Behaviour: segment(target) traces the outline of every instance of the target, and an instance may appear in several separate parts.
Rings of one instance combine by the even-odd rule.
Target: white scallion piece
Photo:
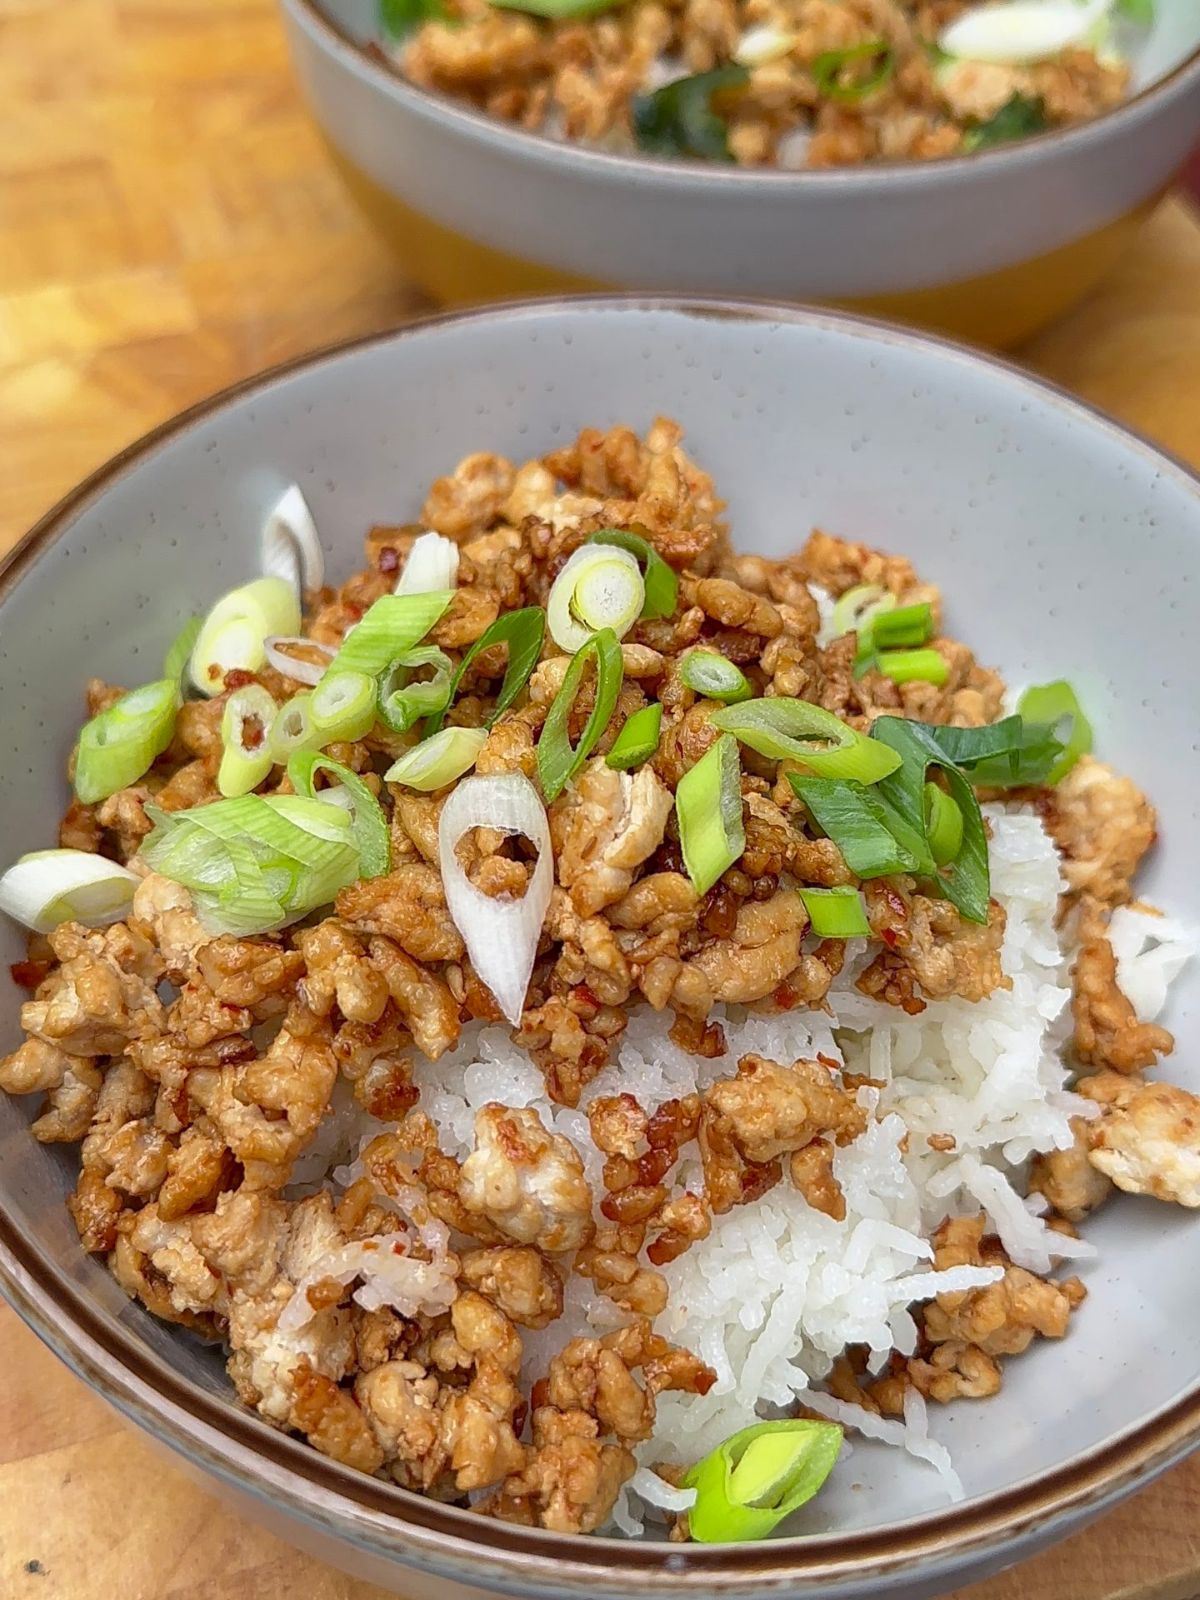
[[[0,877],[0,909],[23,925],[39,933],[49,933],[65,921],[75,921],[88,926],[103,926],[120,920],[131,910],[134,890],[142,879],[128,869],[98,854],[71,849],[50,849],[26,854]]]
[[[1002,64],[1021,64],[1049,59],[1070,48],[1088,44],[1095,29],[1106,19],[1115,0],[1003,0],[970,8],[942,31],[938,41],[941,50],[954,58]]]
[[[319,536],[311,512],[299,487],[292,483],[266,517],[261,536],[261,568],[265,576],[280,577],[293,584],[298,593],[311,593],[320,589],[324,582],[324,560]]]
[[[554,641],[564,650],[573,654],[580,650],[596,632],[610,627],[619,640],[635,624],[645,604],[645,584],[637,558],[619,546],[588,542],[575,551],[561,569],[552,586],[547,601],[547,624]]]
[[[475,971],[494,996],[508,1022],[518,1026],[553,885],[552,851],[546,811],[532,783],[520,773],[468,777],[459,783],[443,805],[439,822],[439,861],[450,915],[462,936]],[[521,899],[491,898],[473,885],[458,860],[455,847],[468,832],[478,826],[528,838],[538,850],[538,860]]]
[[[767,25],[759,25],[750,28],[742,35],[733,54],[734,61],[748,68],[757,67],[786,56],[796,42],[796,34]]]
[[[398,595],[454,590],[457,584],[459,564],[459,548],[454,542],[433,531],[427,531],[416,539],[410,550],[393,592]]]
[[[201,626],[190,660],[189,673],[194,686],[210,698],[223,690],[225,673],[237,669],[254,672],[266,663],[266,639],[297,634],[301,624],[299,591],[286,580],[266,575],[228,592],[214,604]]]
[[[277,636],[266,639],[265,646],[267,663],[292,681],[312,687],[319,682],[335,652],[335,648],[301,636]],[[322,655],[323,659],[320,663],[307,660],[291,652],[301,647]]]

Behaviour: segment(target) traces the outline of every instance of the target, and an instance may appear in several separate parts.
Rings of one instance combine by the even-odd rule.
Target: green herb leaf
[[[443,709],[428,718],[424,731],[427,737],[441,728],[446,711],[453,702],[466,673],[478,656],[495,645],[505,643],[508,647],[508,662],[499,693],[485,725],[489,729],[515,701],[526,685],[540,656],[544,637],[546,617],[542,608],[534,606],[503,614],[488,628],[463,656],[451,680]]]
[[[928,735],[951,763],[966,770],[975,788],[1035,787],[1057,779],[1051,777],[1067,748],[1056,734],[1055,726],[1027,720],[1022,715],[1012,715],[994,724],[976,728],[962,728],[928,725]],[[1063,704],[1059,717],[1071,711],[1071,706]],[[1091,731],[1084,718],[1089,748]],[[1044,715],[1055,715],[1048,703]],[[1057,690],[1058,685],[1048,685],[1047,690]]]
[[[573,657],[543,726],[537,748],[537,758],[544,798],[547,804],[552,803],[581,768],[610,721],[618,699],[623,679],[623,662],[620,643],[611,629],[603,629],[596,633]],[[594,657],[596,680],[593,707],[576,746],[571,746],[569,730],[570,715],[581,686],[585,668]]]
[[[1046,685],[1029,687],[1018,701],[1018,710],[1025,722],[1033,748],[1040,755],[1056,744],[1060,753],[1050,766],[1043,780],[1047,785],[1055,785],[1067,774],[1082,756],[1091,752],[1093,745],[1093,730],[1070,683],[1064,680],[1057,680]],[[1037,739],[1038,733],[1044,737],[1040,745]]]
[[[678,601],[678,579],[676,573],[659,554],[650,541],[629,530],[606,528],[591,535],[586,542],[613,545],[636,557],[642,570],[645,594],[641,615],[642,619],[668,618],[674,614]]]
[[[823,52],[813,60],[811,72],[819,92],[828,99],[844,104],[857,104],[883,88],[893,76],[896,68],[896,54],[886,40],[879,38],[848,48]]]
[[[745,67],[730,64],[711,71],[675,80],[649,94],[635,97],[632,104],[633,129],[638,147],[646,153],[673,158],[686,157],[731,162],[726,119],[713,107],[715,98],[748,85],[750,75]]]
[[[863,880],[916,870],[922,840],[878,798],[877,789],[852,780],[817,777],[788,772],[788,781],[798,798],[802,800],[823,832],[838,846],[851,872]],[[909,841],[907,846],[898,835]]]
[[[385,40],[390,43],[400,42],[428,21],[449,21],[449,15],[440,0],[379,0],[379,25]]]
[[[992,117],[966,132],[963,139],[963,151],[973,152],[1001,144],[1021,140],[1046,130],[1048,121],[1043,100],[1039,97],[1031,97],[1017,92]]]

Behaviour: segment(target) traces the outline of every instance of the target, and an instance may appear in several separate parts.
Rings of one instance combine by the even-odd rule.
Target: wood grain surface
[[[334,178],[289,79],[284,46],[270,0],[0,0],[0,549],[5,549],[62,491],[138,434],[224,384],[316,344],[394,324],[426,304],[358,219]],[[166,1464],[54,1361],[6,1310],[0,1310],[0,1600],[375,1600],[382,1592],[321,1567],[226,1511]],[[1158,211],[1120,272],[1070,319],[1022,354],[1027,363],[1137,426],[1183,456],[1200,463],[1200,222],[1179,198]],[[962,1594],[968,1600],[1192,1600],[1200,1591],[1200,1457],[1149,1488],[1095,1527],[1027,1565]]]

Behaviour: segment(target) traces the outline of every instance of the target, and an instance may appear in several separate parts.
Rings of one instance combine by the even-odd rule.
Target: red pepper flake
[[[52,963],[47,960],[36,960],[28,959],[13,963],[10,967],[10,973],[14,982],[18,985],[31,991],[36,989],[49,973]]]
[[[398,1240],[393,1242],[391,1249],[392,1254],[400,1257],[407,1255],[407,1242]]]
[[[773,1003],[782,1010],[792,1010],[798,1002],[799,996],[797,992],[790,984],[783,982],[777,986],[772,995]]]
[[[391,546],[383,546],[379,552],[377,564],[380,572],[389,574],[398,571],[400,564],[400,555],[396,548]]]
[[[225,675],[224,683],[226,691],[231,691],[245,687],[256,682],[256,674],[245,669],[232,668]]]

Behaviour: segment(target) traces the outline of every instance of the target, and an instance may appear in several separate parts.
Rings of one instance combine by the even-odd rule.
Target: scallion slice
[[[453,541],[434,531],[428,531],[418,536],[410,550],[393,592],[398,595],[455,590],[457,583],[460,560],[459,547]]]
[[[1048,782],[1050,774],[1063,756],[1065,747],[1050,725],[1028,722],[1015,713],[994,724],[971,728],[924,724],[928,736],[949,761],[966,770],[976,788],[998,788],[1038,786]]]
[[[390,839],[387,821],[378,800],[361,777],[343,764],[311,751],[296,751],[287,763],[288,777],[297,795],[311,800],[318,797],[315,782],[316,774],[323,772],[335,779],[347,798],[352,831],[359,853],[359,877],[370,878],[386,875],[390,869]],[[319,792],[322,801],[339,793],[336,788]]]
[[[184,623],[169,648],[164,659],[162,677],[176,682],[182,688],[185,674],[204,620],[198,616],[193,616]]]
[[[880,800],[876,789],[852,781],[814,777],[788,772],[788,780],[797,797],[802,800],[823,832],[838,846],[850,871],[863,880],[916,870],[922,842],[920,833],[908,827]],[[897,838],[897,832],[905,834],[907,845]]]
[[[543,726],[537,748],[537,758],[543,794],[547,804],[552,803],[581,768],[610,721],[618,700],[623,679],[623,662],[620,644],[613,630],[606,628],[598,631],[577,651],[569,666]],[[570,716],[588,664],[594,660],[596,677],[593,707],[576,746],[571,746],[569,730]]]
[[[374,677],[357,670],[334,671],[330,669],[312,691],[309,708],[313,730],[321,747],[337,742],[352,742],[366,736],[374,726],[376,715],[377,687]]]
[[[697,1490],[695,1503],[687,1515],[691,1538],[706,1543],[747,1541],[767,1537],[783,1519],[816,1495],[832,1471],[842,1444],[842,1430],[835,1424],[804,1419],[762,1422],[737,1432],[687,1472],[681,1485]]]
[[[450,726],[445,728],[427,738],[397,759],[385,774],[386,781],[427,792],[445,788],[471,769],[487,739],[487,729]]]
[[[264,575],[280,577],[291,583],[298,593],[314,593],[322,588],[324,581],[324,559],[319,537],[310,509],[299,486],[293,483],[283,493],[265,519],[260,542],[260,560]]]
[[[71,849],[52,849],[25,854],[0,877],[0,909],[26,927],[44,935],[68,920],[88,926],[103,926],[122,919],[131,909],[134,891],[141,880],[136,873],[98,854]]]
[[[301,625],[300,602],[296,587],[285,578],[266,576],[230,591],[217,601],[203,621],[191,655],[190,676],[197,689],[211,697],[222,691],[225,673],[236,669],[255,673],[266,661],[266,639],[274,635],[298,634]]]
[[[919,681],[941,687],[948,681],[948,668],[945,658],[935,649],[916,649],[912,650],[886,650],[875,658],[874,664],[881,673],[897,684]]]
[[[940,867],[952,862],[957,856],[963,843],[964,825],[962,813],[955,801],[934,782],[926,782],[924,793],[925,825],[930,852],[936,865]]]
[[[869,936],[870,930],[859,891],[851,886],[819,888],[805,886],[798,891],[809,917],[813,933],[822,938],[846,939]]]
[[[450,699],[454,666],[449,656],[437,646],[420,646],[395,661],[381,677],[378,688],[378,715],[390,732],[401,733],[408,731],[422,717],[444,714]],[[427,668],[432,669],[431,677],[412,682],[412,674]]]
[[[745,848],[740,779],[741,771],[736,738],[726,732],[679,780],[676,790],[676,806],[683,862],[697,894],[705,894],[740,857]]]
[[[312,692],[303,692],[289,699],[277,712],[271,724],[268,735],[268,747],[274,763],[284,765],[296,750],[318,747],[319,737],[313,726],[311,710]]]
[[[259,684],[249,684],[231,692],[223,710],[221,728],[223,751],[216,784],[223,797],[243,796],[253,790],[266,778],[274,762],[269,743],[269,734],[277,713],[276,703],[267,690]]]
[[[872,620],[870,628],[873,643],[877,649],[923,645],[932,637],[934,626],[932,607],[927,601],[879,612]]]
[[[878,584],[859,584],[845,591],[834,604],[832,615],[833,632],[838,636],[851,632],[861,634],[876,615],[895,607],[897,603],[895,595]]]
[[[327,670],[335,652],[332,647],[302,636],[273,636],[266,640],[266,663],[291,681],[310,687],[315,686]],[[297,654],[296,651],[307,651],[306,655]],[[314,654],[319,660],[310,659]]]
[[[663,559],[650,541],[629,530],[606,528],[589,535],[589,543],[612,545],[626,551],[638,561],[644,584],[644,601],[640,617],[647,620],[673,617],[678,603],[678,577],[669,564]]]
[[[374,602],[355,626],[348,631],[327,672],[331,674],[357,670],[377,679],[396,660],[419,643],[444,613],[453,599],[453,593],[447,590],[401,595],[386,595]]]
[[[465,653],[451,679],[445,707],[453,703],[466,673],[480,654],[498,645],[507,644],[508,661],[501,687],[485,725],[490,728],[515,701],[525,687],[540,656],[545,633],[546,616],[542,608],[534,606],[520,609],[500,616]],[[426,734],[436,733],[442,724],[444,711],[432,714],[426,724]]]
[[[79,800],[85,804],[97,803],[138,780],[172,741],[179,701],[179,679],[165,678],[122,695],[114,704],[88,721],[81,730],[76,755],[74,785]]]
[[[895,753],[855,730],[828,711],[807,701],[782,696],[749,700],[723,708],[711,717],[712,724],[769,759],[798,761],[820,776],[849,778],[871,784],[900,766]]]
[[[657,752],[661,733],[662,705],[656,701],[641,708],[628,718],[606,758],[606,764],[615,770],[628,771],[643,764]]]
[[[555,579],[547,600],[546,615],[549,632],[561,649],[570,653],[578,651],[597,632],[607,627],[620,639],[641,616],[646,591],[637,558],[619,546],[585,543],[570,556]]]
[[[631,103],[631,118],[636,144],[645,152],[664,157],[686,157],[729,162],[733,160],[728,141],[728,125],[723,112],[725,101],[749,85],[748,69],[734,62],[710,70],[673,80],[645,94],[635,95]]]
[[[810,70],[819,93],[831,100],[844,104],[857,104],[883,88],[894,74],[896,67],[896,53],[883,37],[846,48],[821,52],[813,61]]]
[[[1093,731],[1071,684],[1063,679],[1026,689],[1018,701],[1018,710],[1027,725],[1041,726],[1048,735],[1061,744],[1061,754],[1050,767],[1044,779],[1045,783],[1052,786],[1062,780],[1083,755],[1090,753],[1093,747]],[[1064,719],[1070,719],[1064,733],[1059,729]]]
[[[714,651],[703,649],[692,649],[684,658],[680,668],[680,676],[683,683],[695,693],[727,703],[736,703],[750,698],[753,692],[748,680],[736,665]]]

